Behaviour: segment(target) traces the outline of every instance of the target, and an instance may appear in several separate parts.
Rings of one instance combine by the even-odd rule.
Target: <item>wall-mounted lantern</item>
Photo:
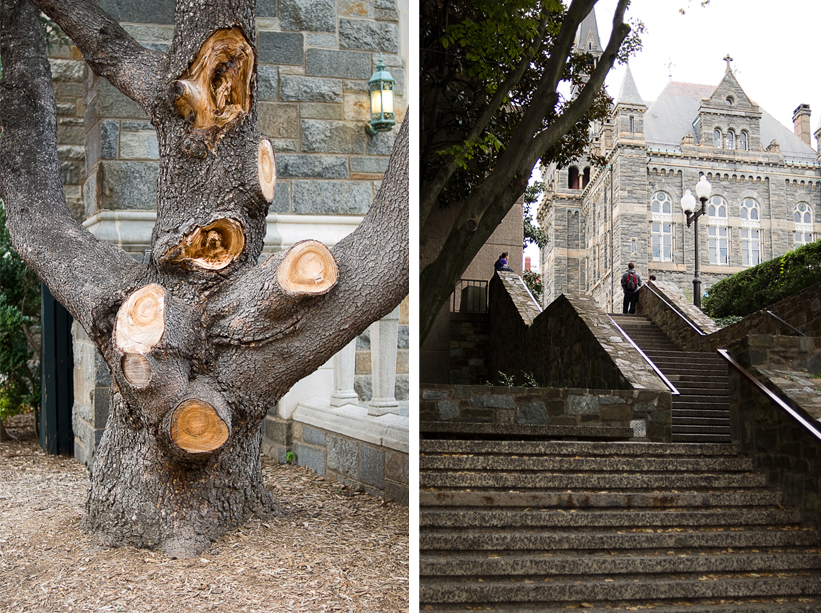
[[[367,134],[374,135],[378,132],[390,132],[395,124],[394,90],[395,82],[391,74],[387,71],[380,52],[380,58],[375,71],[369,79],[368,84],[370,99],[371,118],[366,127]]]

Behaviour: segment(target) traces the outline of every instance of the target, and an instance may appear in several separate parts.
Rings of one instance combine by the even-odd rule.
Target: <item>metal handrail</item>
[[[650,286],[645,284],[644,286],[649,290],[655,294],[655,296],[689,325],[702,337],[706,336],[708,335],[697,327],[678,310],[660,295]]]
[[[638,346],[613,319],[608,313],[607,315],[611,322],[620,333],[628,342],[642,357],[645,360],[668,387],[671,391],[672,395],[680,395],[680,393],[677,389],[667,378],[662,372]]]
[[[735,368],[751,382],[773,402],[781,409],[789,414],[801,424],[812,434],[821,441],[821,427],[815,425],[807,420],[765,386],[742,366],[730,356],[726,349],[718,349],[717,352],[730,364]]]
[[[788,327],[797,333],[802,336],[807,336],[805,334],[790,324],[773,313],[769,310],[765,310],[766,313],[772,317]]]

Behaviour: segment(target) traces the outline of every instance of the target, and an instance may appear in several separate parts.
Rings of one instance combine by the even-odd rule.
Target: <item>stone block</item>
[[[568,415],[593,415],[599,413],[599,406],[597,397],[583,396],[571,396],[567,398],[566,407],[566,411]]]
[[[300,214],[323,214],[364,215],[369,208],[373,198],[373,191],[370,182],[350,181],[306,181],[294,180],[293,185],[293,211]]]
[[[64,81],[71,82],[82,82],[84,73],[84,64],[82,61],[63,59],[55,59],[49,58],[49,62],[53,81],[60,82]]]
[[[131,0],[100,0],[100,7],[118,21],[159,24],[174,24],[174,3],[167,0],[142,0],[138,3]]]
[[[346,93],[344,100],[344,116],[346,120],[353,121],[358,121],[366,123],[370,120],[370,99],[368,93]]]
[[[365,349],[370,349],[370,340],[369,329],[367,329],[359,335],[356,340],[356,350]]]
[[[404,506],[409,506],[409,490],[407,485],[399,485],[389,481],[385,482],[384,494],[385,498],[393,500]]]
[[[401,349],[409,349],[409,325],[401,323],[401,316],[400,318],[400,324],[398,328],[398,332],[397,347]]]
[[[173,39],[174,27],[169,25],[155,25],[129,24],[127,23],[122,26],[130,36],[142,43],[161,43],[170,44]]]
[[[372,383],[370,375],[355,375],[354,380],[354,389],[357,393],[358,398],[360,402],[365,402],[372,399]]]
[[[398,131],[398,124],[391,132],[381,132],[369,137],[367,144],[367,153],[370,155],[385,155],[389,156],[392,152]]]
[[[283,101],[314,102],[331,102],[338,103],[343,101],[342,86],[341,80],[321,77],[316,77],[292,75],[293,76],[283,76],[280,83],[281,89],[280,96]]]
[[[60,96],[79,98],[83,98],[83,87],[82,83],[64,82],[56,84],[57,95]]]
[[[327,464],[327,468],[352,478],[357,478],[357,466],[358,462],[357,453],[358,443],[334,435],[328,434],[326,438]]]
[[[155,131],[151,131],[129,132],[123,131],[120,136],[120,157],[124,159],[144,159],[159,160],[158,142]]]
[[[258,100],[277,100],[278,67],[274,66],[259,64],[257,74],[257,96]]]
[[[374,14],[374,8],[372,3],[367,0],[339,0],[338,7],[339,15],[349,17],[372,18]]]
[[[302,103],[300,106],[300,118],[340,120],[344,118],[343,105],[337,104],[313,103]]]
[[[421,389],[421,396],[422,400],[443,400],[448,398],[448,391],[435,389],[436,390],[428,389]]]
[[[62,185],[76,185],[79,181],[79,174],[78,163],[71,161],[60,162],[60,177]]]
[[[348,93],[368,94],[369,92],[367,81],[359,80],[343,80],[343,92],[347,94]]]
[[[269,415],[265,417],[264,426],[264,438],[279,445],[287,447],[291,445],[292,439],[292,421],[286,420],[273,416]]]
[[[280,153],[297,152],[299,147],[298,146],[298,142],[296,140],[288,139],[270,139],[274,148],[275,153]]]
[[[357,154],[364,154],[367,135],[361,123],[349,123],[345,122],[302,119],[302,151],[307,152]]]
[[[600,413],[602,421],[628,421],[633,417],[633,413],[630,407],[626,405],[610,405],[605,407],[601,407]]]
[[[409,482],[409,456],[403,453],[391,450],[385,452],[386,463],[385,461],[385,478],[401,483],[406,484]]]
[[[508,394],[488,394],[484,395],[472,395],[470,399],[470,405],[474,407],[493,408],[515,408],[515,404],[512,396]]]
[[[370,54],[365,52],[345,51],[317,49],[308,49],[306,53],[306,74],[316,76],[324,76],[348,79],[360,79],[366,81],[370,78],[372,69]]]
[[[355,156],[357,157],[351,157],[350,162],[351,172],[367,174],[383,174],[387,169],[389,158],[383,157]]]
[[[522,403],[517,410],[516,419],[516,423],[524,425],[537,425],[544,424],[548,418],[548,412],[545,403],[541,401]]]
[[[325,451],[309,446],[296,443],[293,449],[296,456],[296,464],[306,467],[323,476],[326,476],[326,470]]]
[[[340,18],[339,23],[339,31],[340,47],[348,49],[366,50],[378,52],[399,53],[399,33],[397,24],[361,19],[352,19]]]
[[[277,15],[277,0],[257,0],[256,5],[256,16],[264,18],[275,18]]]
[[[90,424],[95,428],[104,428],[106,424],[109,413],[109,403],[110,397],[109,388],[105,387],[98,387],[92,392],[93,406],[93,417]]]
[[[73,145],[78,146],[83,144],[85,140],[85,130],[82,124],[82,120],[78,120],[81,125],[72,125],[71,120],[59,118],[57,128],[57,142],[62,145]]]
[[[335,35],[331,34],[324,34],[306,33],[306,45],[314,47],[320,47],[337,48],[337,40]]]
[[[97,90],[96,103],[96,113],[101,118],[147,118],[141,107],[135,102],[120,92],[105,79],[98,79],[96,85]]]
[[[151,162],[127,162],[114,160],[101,162],[98,173],[96,189],[97,195],[97,203],[100,209],[121,210],[150,210],[156,207],[157,196],[158,164]]]
[[[459,414],[459,403],[451,400],[441,400],[435,404],[437,404],[439,419],[444,421],[456,418]]]
[[[272,138],[298,138],[299,132],[298,105],[292,104],[282,104],[267,102],[261,102],[257,105],[258,111],[258,127],[263,134]]]
[[[408,374],[397,373],[395,383],[395,390],[394,395],[397,400],[401,401],[405,401],[409,399],[410,391],[410,378]]]
[[[291,212],[291,187],[290,182],[277,181],[275,193],[273,201],[269,206],[269,213],[287,213]]]
[[[383,450],[375,448],[365,444],[359,444],[359,480],[365,483],[381,489],[384,487],[384,474],[385,454]]]
[[[396,374],[405,374],[409,373],[409,350],[397,350],[396,369]]]
[[[315,155],[284,154],[276,156],[278,176],[284,178],[290,178],[305,177],[331,179],[342,179],[348,177],[348,159],[344,156],[331,156]]]
[[[85,159],[85,150],[83,146],[69,145],[58,145],[57,149],[58,153],[58,158],[61,160],[69,160],[83,162]]]
[[[280,25],[283,30],[299,31],[336,32],[336,5],[335,0],[280,0]]]
[[[89,131],[87,139],[87,165],[90,167],[97,163],[99,159],[113,159],[117,157],[119,136],[119,122],[115,120],[103,120],[99,122]]]
[[[370,351],[357,351],[355,355],[355,374],[371,374],[372,370],[371,357]]]
[[[304,38],[302,33],[271,32],[259,32],[257,43],[259,61],[263,63],[300,65],[305,61]]]
[[[304,424],[302,426],[302,440],[306,443],[321,446],[325,446],[326,440],[326,435],[324,431]]]

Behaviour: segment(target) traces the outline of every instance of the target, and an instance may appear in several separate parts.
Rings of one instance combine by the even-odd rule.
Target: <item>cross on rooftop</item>
[[[727,71],[731,71],[731,64],[730,64],[733,60],[734,59],[728,53],[723,59],[727,64]]]

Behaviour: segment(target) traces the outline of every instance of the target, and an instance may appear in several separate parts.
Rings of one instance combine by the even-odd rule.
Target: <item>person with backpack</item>
[[[634,262],[629,262],[627,270],[622,277],[621,284],[624,292],[623,307],[623,314],[635,314],[636,305],[638,300],[638,291],[642,284],[641,277],[635,269]]]

